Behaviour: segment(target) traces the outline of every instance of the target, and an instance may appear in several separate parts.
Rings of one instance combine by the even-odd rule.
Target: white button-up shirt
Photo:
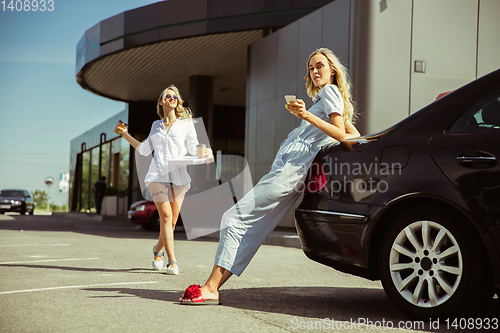
[[[149,137],[139,145],[138,151],[141,155],[148,156],[154,151],[154,155],[145,179],[145,183],[154,182],[170,182],[178,186],[186,186],[186,190],[189,190],[191,179],[185,165],[169,165],[169,159],[176,159],[184,157],[188,154],[194,156],[196,155],[196,146],[198,142],[196,131],[192,119],[182,119],[178,118],[167,131],[164,126],[163,120],[158,120],[153,123]]]

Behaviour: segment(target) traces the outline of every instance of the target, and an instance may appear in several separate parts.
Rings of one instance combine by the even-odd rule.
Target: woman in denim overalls
[[[312,53],[307,62],[308,73],[305,78],[308,95],[314,99],[314,105],[307,111],[304,102],[300,100],[287,104],[286,108],[294,115],[302,120],[300,126],[291,132],[280,148],[273,163],[271,171],[266,175],[235,205],[223,215],[221,227],[219,244],[212,273],[204,286],[192,285],[187,288],[180,302],[187,305],[219,304],[218,290],[232,274],[240,275],[247,266],[264,240],[291,208],[300,195],[302,186],[309,166],[322,146],[333,139],[341,142],[348,138],[360,135],[352,124],[353,106],[346,70],[335,55],[330,50],[322,48]]]

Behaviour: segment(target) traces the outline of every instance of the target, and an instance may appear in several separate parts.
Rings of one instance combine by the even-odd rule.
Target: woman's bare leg
[[[157,242],[156,248],[156,252],[160,252],[163,251],[164,245],[163,246],[162,236],[161,238],[162,233],[163,223],[160,222],[160,231],[159,238]],[[155,256],[154,260],[157,262],[159,262],[161,261],[161,257],[159,256]]]
[[[185,186],[171,186],[172,196],[172,202],[170,202],[170,209],[172,217],[170,223],[167,222],[164,227],[166,236],[167,234],[167,240],[166,253],[169,261],[176,261],[174,251],[174,237],[173,233],[180,213],[180,211],[185,194]],[[176,267],[176,263],[171,265],[172,268]]]
[[[172,222],[172,218],[173,218],[171,209],[170,202],[161,203],[161,207],[162,213],[160,213],[160,207],[157,205],[160,215],[165,214],[165,219],[160,218],[161,223],[164,225],[163,229],[163,233],[159,233],[161,238],[165,248],[169,263],[171,261],[176,261],[174,249],[174,240]]]
[[[149,183],[149,190],[153,200],[157,208],[160,219],[160,234],[156,249],[157,252],[164,248],[165,248],[169,261],[175,261],[175,257],[173,241],[173,237],[172,222],[173,216],[168,194],[168,189],[161,183]],[[160,261],[161,257],[155,257],[155,261]]]

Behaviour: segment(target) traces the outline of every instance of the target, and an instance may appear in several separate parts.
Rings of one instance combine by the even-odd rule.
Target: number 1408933
[[[7,12],[9,11],[14,12],[30,12],[28,11],[37,12],[37,11],[44,12],[46,11],[51,12],[55,10],[55,0],[3,0],[0,2],[2,11]]]

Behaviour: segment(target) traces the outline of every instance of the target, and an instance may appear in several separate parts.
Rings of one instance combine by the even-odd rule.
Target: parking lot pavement
[[[388,330],[392,332],[452,332],[443,323],[435,330],[430,322],[415,323],[402,316],[387,299],[379,282],[369,281],[341,273],[307,259],[299,248],[263,245],[248,268],[240,278],[231,278],[221,291],[222,306],[193,307],[180,305],[176,302],[188,285],[194,283],[203,284],[212,267],[217,244],[213,239],[187,241],[181,232],[176,234],[176,252],[180,268],[179,276],[168,276],[151,269],[152,249],[158,234],[143,230],[125,221],[101,221],[53,216],[35,216],[1,215],[0,220],[0,332],[148,332],[156,330],[171,332],[286,332],[309,331],[385,331],[389,324],[406,323],[407,329]],[[499,316],[500,306],[497,298],[490,305],[483,317]]]

